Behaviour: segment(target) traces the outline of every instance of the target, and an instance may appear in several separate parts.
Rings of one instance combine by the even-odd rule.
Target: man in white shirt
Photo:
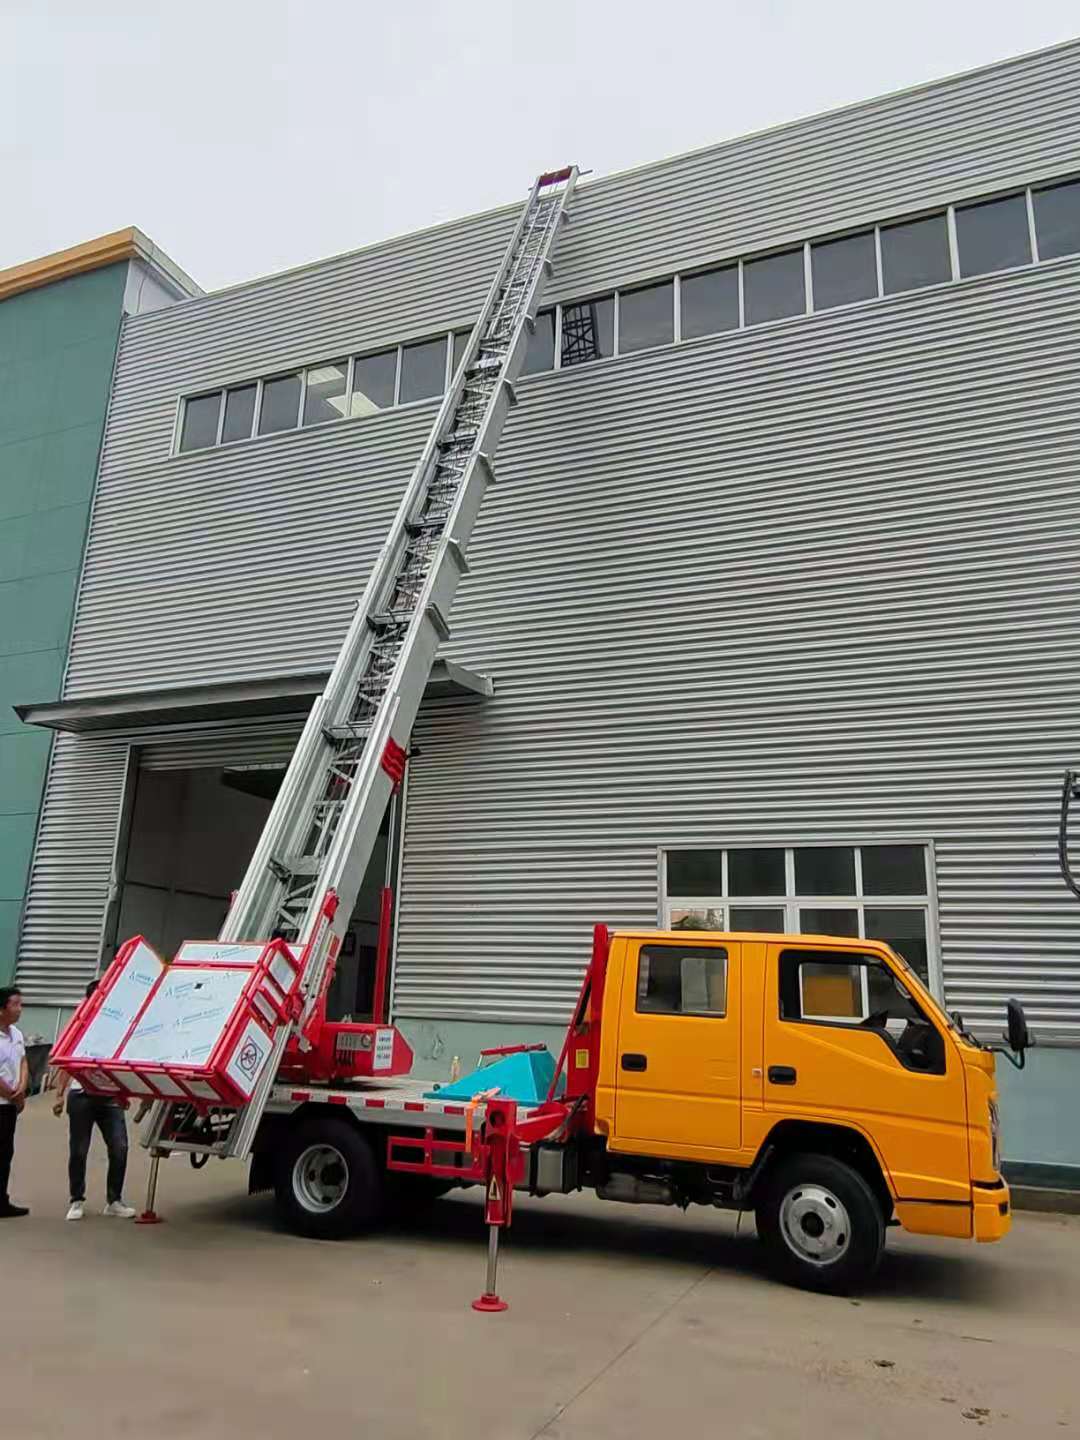
[[[7,1190],[14,1151],[14,1139],[17,1120],[24,1107],[29,1083],[29,1074],[23,1037],[15,1022],[20,1018],[22,1009],[22,994],[14,987],[0,987],[0,1219],[21,1217],[29,1213],[27,1208],[12,1203]]]
[[[105,1143],[108,1157],[104,1216],[129,1219],[135,1216],[135,1209],[124,1202],[122,1194],[128,1155],[128,1140],[124,1113],[128,1103],[86,1093],[78,1082],[61,1071],[52,1111],[58,1116],[62,1115],[66,1104],[69,1124],[69,1208],[65,1219],[77,1222],[84,1217],[86,1168],[93,1130],[96,1125]],[[96,991],[98,983],[95,979],[87,985],[85,993],[88,999]]]

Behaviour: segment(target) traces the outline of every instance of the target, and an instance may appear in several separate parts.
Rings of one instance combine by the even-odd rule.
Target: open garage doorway
[[[283,766],[249,764],[184,768],[138,768],[125,837],[118,855],[119,884],[106,954],[110,959],[123,940],[140,933],[164,956],[171,957],[184,939],[215,938],[228,910],[231,893],[239,886],[285,772]],[[396,891],[400,803],[396,795],[388,805],[343,944],[326,1004],[329,1019],[372,1019],[375,976],[384,890]],[[391,902],[387,919],[391,926],[394,907]]]

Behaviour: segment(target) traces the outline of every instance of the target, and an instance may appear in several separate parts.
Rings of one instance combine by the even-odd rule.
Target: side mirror
[[[1032,1042],[1022,1005],[1015,999],[1010,999],[1007,1003],[1007,1029],[1005,1036],[1011,1050],[1022,1057],[1024,1051],[1030,1046]]]

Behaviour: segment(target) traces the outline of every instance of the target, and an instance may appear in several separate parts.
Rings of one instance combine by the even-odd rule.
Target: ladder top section
[[[538,190],[548,186],[553,185],[569,180],[575,167],[567,166],[560,169],[541,174],[536,181],[536,186]]]

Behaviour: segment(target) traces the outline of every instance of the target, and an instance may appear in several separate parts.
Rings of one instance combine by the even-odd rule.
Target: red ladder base
[[[476,1311],[491,1313],[506,1311],[509,1307],[507,1302],[501,1299],[498,1295],[485,1292],[470,1305]]]

